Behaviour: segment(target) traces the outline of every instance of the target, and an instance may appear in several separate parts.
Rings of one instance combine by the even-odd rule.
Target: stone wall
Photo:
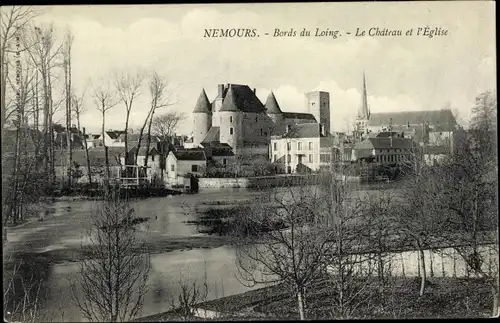
[[[321,175],[317,174],[311,175],[289,175],[287,176],[283,175],[271,176],[255,177],[223,178],[199,178],[199,188],[256,188],[263,187],[261,188],[292,185],[298,185],[316,182]]]

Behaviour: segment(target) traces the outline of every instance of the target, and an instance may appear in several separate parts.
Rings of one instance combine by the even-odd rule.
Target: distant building
[[[104,133],[94,140],[98,140],[97,146],[120,147],[124,147],[124,143],[119,140],[120,136],[126,131],[118,130],[107,130],[109,131],[104,131]]]
[[[102,182],[105,175],[105,150],[101,148],[99,149],[93,149],[88,151],[91,171],[92,182],[97,183]],[[72,154],[72,166],[74,170],[74,180],[79,183],[88,183],[88,171],[85,150],[75,150]],[[116,148],[108,148],[108,160],[110,167],[110,177],[115,178],[119,176],[119,174],[124,155],[124,149]],[[55,175],[57,179],[63,179],[67,178],[68,162],[66,150],[56,150],[54,153],[54,165]]]
[[[206,172],[206,163],[207,159],[204,149],[181,149],[170,151],[166,160],[166,173],[167,175],[165,179],[168,184],[173,185],[184,185],[186,176],[190,174],[201,176]]]
[[[74,124],[70,129],[70,140],[72,149],[84,149],[83,133],[77,129]],[[65,128],[63,128],[58,131],[55,131],[54,136],[54,146],[58,149],[62,149],[67,147],[67,133]]]
[[[371,137],[363,140],[355,144],[352,150],[351,161],[363,161],[381,163],[394,163],[412,159],[413,157],[414,149],[416,146],[413,140],[409,138],[404,138],[399,136],[389,135],[390,136]]]
[[[317,171],[323,167],[329,167],[331,162],[332,154],[333,138],[331,134],[327,134],[325,129],[322,124],[314,123],[306,123],[302,124],[297,124],[293,126],[289,125],[287,130],[283,135],[271,137],[270,152],[270,158],[271,162],[275,163],[278,172],[287,173],[295,173],[302,170]]]
[[[367,98],[366,81],[364,73],[363,75],[363,86],[361,103],[355,123],[355,128],[356,140],[361,140],[367,138],[369,134],[388,131],[403,132],[405,138],[415,137],[416,141],[435,146],[450,145],[452,141],[453,132],[458,129],[458,124],[450,109],[423,111],[392,112],[376,113],[372,113],[369,108]]]
[[[218,96],[211,103],[203,89],[193,111],[194,130],[192,147],[208,146],[213,142],[218,142],[228,144],[236,155],[263,155],[267,158],[270,136],[283,134],[287,126],[305,123],[313,123],[324,122],[325,131],[329,131],[330,127],[329,123],[330,119],[329,94],[325,92],[311,92],[306,94],[307,113],[298,113],[282,112],[273,93],[269,94],[265,104],[258,99],[255,92],[246,85],[232,84],[218,84]]]

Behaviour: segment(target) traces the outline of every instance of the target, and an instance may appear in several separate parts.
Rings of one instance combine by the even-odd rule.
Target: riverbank
[[[492,297],[489,284],[479,279],[445,278],[430,278],[427,282],[426,290],[423,296],[419,298],[419,278],[400,278],[393,278],[391,284],[387,285],[381,295],[377,286],[369,287],[352,304],[359,302],[359,306],[350,318],[381,319],[408,318],[480,318],[489,317],[491,312]],[[264,320],[283,319],[298,320],[299,316],[296,307],[296,297],[281,285],[276,285],[197,304],[198,314],[203,315],[204,310],[210,314],[216,313],[216,319],[220,320],[251,319]],[[306,313],[308,319],[333,319],[338,318],[333,312],[337,309],[332,306],[336,300],[332,279],[325,278],[309,288],[306,301]],[[168,321],[181,319],[175,311],[170,311],[137,319],[136,321]],[[370,301],[360,301],[368,297]]]

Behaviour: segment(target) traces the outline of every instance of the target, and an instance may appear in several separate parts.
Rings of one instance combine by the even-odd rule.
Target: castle
[[[211,103],[203,89],[196,103],[193,113],[194,128],[193,133],[193,146],[198,147],[204,147],[220,143],[227,143],[233,150],[236,155],[253,154],[267,155],[271,136],[284,135],[293,125],[308,123],[320,123],[326,133],[330,133],[330,106],[329,93],[320,91],[309,92],[305,94],[307,113],[283,112],[280,107],[272,91],[264,104],[257,98],[255,89],[250,89],[247,85],[233,84],[219,84],[217,96]]]

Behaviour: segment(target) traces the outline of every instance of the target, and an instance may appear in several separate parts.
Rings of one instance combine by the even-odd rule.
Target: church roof
[[[263,105],[252,90],[246,85],[230,84],[226,95],[223,101],[222,106],[220,110],[221,112],[228,111],[235,111],[248,112],[258,113],[266,111]]]
[[[201,92],[194,109],[193,112],[194,113],[211,113],[211,105],[204,89],[202,89],[202,92]]]
[[[282,112],[273,93],[274,92],[271,92],[268,97],[265,104],[266,112],[269,114],[281,114]]]
[[[456,120],[451,110],[447,109],[441,110],[420,111],[398,112],[376,113],[370,114],[369,125],[372,126],[381,126],[388,125],[392,117],[392,125],[421,125],[428,122],[431,128],[438,128],[443,131],[451,131],[455,128]]]
[[[367,99],[366,82],[365,75],[363,72],[363,84],[362,101],[358,111],[358,118],[363,119],[368,119],[370,116],[369,108],[368,107]]]
[[[220,127],[213,127],[215,126],[211,127],[205,137],[202,141],[202,143],[208,144],[215,141],[220,141]]]

